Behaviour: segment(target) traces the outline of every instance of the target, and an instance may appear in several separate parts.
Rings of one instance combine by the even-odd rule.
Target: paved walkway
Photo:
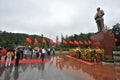
[[[49,62],[33,63],[20,64],[18,67],[16,67],[12,65],[10,67],[4,68],[4,66],[2,65],[0,65],[0,80],[120,80],[120,66],[111,65],[98,63],[94,65],[89,65],[82,63],[78,62],[67,57],[63,55],[58,55],[60,56],[53,56],[51,57]]]

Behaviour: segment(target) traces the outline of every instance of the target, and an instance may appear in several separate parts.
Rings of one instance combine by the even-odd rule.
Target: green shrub
[[[120,51],[120,46],[116,46],[118,47],[113,48],[113,51]]]

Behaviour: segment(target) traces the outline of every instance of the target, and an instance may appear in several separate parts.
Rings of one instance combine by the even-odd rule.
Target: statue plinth
[[[115,48],[114,34],[107,32],[97,32],[99,33],[92,34],[90,38],[91,40],[91,44],[92,42],[91,47],[94,48],[97,46],[100,46],[98,47],[104,49],[105,55],[107,58],[112,58],[112,50],[114,46]]]

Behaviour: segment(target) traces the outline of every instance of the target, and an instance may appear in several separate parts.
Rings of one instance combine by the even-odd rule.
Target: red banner
[[[56,44],[60,44],[59,40],[56,40]]]
[[[42,43],[46,44],[46,41],[43,37],[42,42]]]
[[[89,46],[91,43],[91,41],[89,39],[88,42]]]
[[[81,45],[85,44],[81,41],[79,41],[79,44]]]
[[[67,41],[63,40],[62,42],[63,44],[67,44]]]
[[[26,38],[26,42],[28,43],[32,43],[32,40],[30,38]]]
[[[69,43],[70,44],[74,44],[74,42],[70,40]]]
[[[54,44],[53,40],[50,40],[50,44],[53,45]]]
[[[34,41],[34,45],[37,45],[38,43],[38,41],[35,37]]]
[[[79,42],[78,41],[74,41],[74,44],[79,45]]]
[[[84,41],[84,43],[85,45],[89,45],[87,41]]]

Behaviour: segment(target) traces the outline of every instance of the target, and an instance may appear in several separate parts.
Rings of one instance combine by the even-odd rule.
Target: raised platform
[[[114,46],[115,48],[115,43],[114,39],[115,39],[113,34],[109,32],[97,32],[99,33],[92,34],[90,38],[91,40],[91,44],[92,42],[91,47],[94,48],[97,46],[98,46],[103,49],[104,49],[105,53],[105,57],[110,58],[112,58],[112,50]]]
[[[80,59],[75,58],[69,55],[66,55],[66,57],[70,58],[79,62],[86,63],[84,64],[90,65],[94,65],[95,63],[94,62],[90,62]]]

